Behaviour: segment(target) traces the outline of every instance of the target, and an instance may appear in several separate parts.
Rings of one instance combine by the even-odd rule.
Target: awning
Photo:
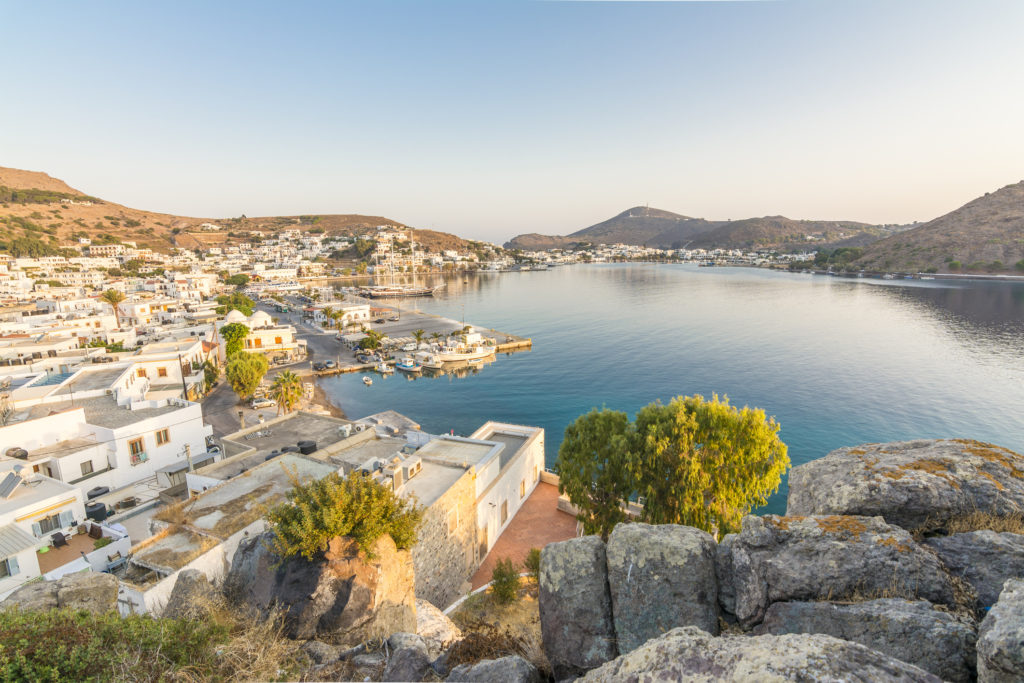
[[[36,548],[39,541],[21,528],[14,524],[8,524],[0,528],[0,559],[4,559],[15,555],[26,550]]]

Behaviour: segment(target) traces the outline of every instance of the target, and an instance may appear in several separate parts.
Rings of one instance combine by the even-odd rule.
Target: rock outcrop
[[[889,597],[923,598],[932,602],[952,604],[955,598],[952,581],[936,556],[920,547],[905,530],[887,524],[880,518],[851,516],[785,517],[768,515],[761,517],[745,516],[741,533],[727,535],[718,548],[719,581],[722,585],[720,596],[723,608],[736,617],[741,626],[748,629],[760,622],[770,604],[774,602]]]
[[[536,668],[529,662],[517,655],[512,655],[493,660],[482,660],[474,664],[465,664],[454,668],[446,680],[451,681],[487,683],[495,682],[508,683],[540,683],[541,678]]]
[[[212,586],[204,573],[195,569],[187,569],[179,572],[161,615],[164,618],[180,619],[185,618],[200,619],[207,615],[211,606],[215,604],[219,599],[216,589]]]
[[[241,543],[234,557],[226,582],[227,588],[239,602],[266,616],[273,607],[283,609],[286,634],[290,637],[304,639],[316,637],[339,645],[352,645],[399,632],[414,632],[416,628],[413,567],[409,551],[398,551],[391,537],[385,534],[373,544],[371,560],[350,538],[332,538],[326,551],[312,561],[296,556],[283,561],[270,550],[271,531]]]
[[[980,625],[977,648],[978,683],[1018,683],[1024,679],[1024,580],[1015,579],[1007,581],[996,603],[990,610]]]
[[[965,579],[976,590],[979,607],[984,608],[994,605],[1008,578],[1024,578],[1024,536],[1010,532],[999,533],[983,530],[925,539],[924,544],[935,551],[951,573]]]
[[[999,516],[1024,512],[1024,456],[998,446],[964,439],[943,439],[871,444],[835,450],[823,458],[793,468],[789,475],[787,515],[844,515],[881,516],[889,523],[908,529],[941,529],[951,519],[970,513],[981,513]]]
[[[461,630],[439,609],[427,600],[416,599],[416,633],[423,638],[429,655],[432,660],[436,659],[449,646],[462,638]]]
[[[824,635],[713,636],[698,628],[690,626],[675,629],[616,659],[586,674],[581,680],[592,683],[609,683],[632,680],[686,681],[690,683],[728,681],[774,682],[779,681],[833,681],[868,682],[883,681],[939,683],[939,678],[915,666],[892,658],[858,644]]]
[[[547,545],[542,551],[539,584],[539,605],[543,645],[557,681],[575,677],[612,659],[618,654],[613,623],[611,599],[608,586],[605,544],[598,537],[590,536]]]
[[[21,586],[0,603],[0,609],[16,606],[23,611],[46,611],[56,608],[65,608],[73,610],[82,610],[98,614],[117,610],[117,602],[119,583],[116,577],[110,574],[89,572],[81,572],[66,575],[55,581],[35,581]]]
[[[861,603],[843,604],[824,602],[779,602],[769,606],[762,623],[753,632],[757,634],[823,634],[858,643],[891,657],[917,666],[945,680],[958,683],[972,680],[975,666],[976,625],[971,620],[938,610],[928,601],[910,601],[899,599],[881,599]]]
[[[614,626],[620,654],[629,652],[650,639],[679,626],[693,625],[714,635],[718,633],[718,589],[715,571],[716,543],[709,533],[687,526],[629,523],[616,526],[609,538],[607,546],[607,565]]]

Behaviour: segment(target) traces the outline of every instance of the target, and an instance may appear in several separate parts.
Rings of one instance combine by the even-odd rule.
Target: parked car
[[[276,402],[272,399],[263,397],[265,398],[257,398],[252,401],[250,405],[254,409],[259,409],[276,407]]]
[[[417,350],[417,345],[413,341],[402,346],[402,351],[409,352]]]
[[[327,369],[332,369],[336,367],[337,365],[335,361],[331,360],[327,360],[324,364],[324,368]]]
[[[389,318],[390,321],[396,322],[400,320],[400,318],[398,315],[394,315]]]
[[[385,323],[385,319],[383,318],[378,318],[373,321],[376,324],[383,324]]]
[[[325,369],[325,363],[321,362],[314,362],[311,368],[315,371],[321,371]]]

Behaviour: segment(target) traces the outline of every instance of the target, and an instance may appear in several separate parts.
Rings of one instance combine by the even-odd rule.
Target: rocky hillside
[[[793,250],[832,248],[839,246],[861,246],[898,232],[910,226],[879,226],[849,221],[817,221],[795,220],[780,216],[760,217],[734,221],[711,221],[645,207],[634,207],[606,221],[565,236],[547,236],[534,233],[516,236],[505,247],[530,250],[571,247],[582,243],[607,244],[619,243],[671,249],[682,248],[702,248],[747,249],[770,248]]]
[[[82,237],[102,242],[132,241],[143,247],[165,252],[174,247],[193,248],[235,244],[249,240],[248,231],[276,232],[285,229],[297,229],[319,233],[346,235],[359,234],[383,224],[402,226],[399,222],[386,217],[349,214],[258,217],[208,218],[171,215],[131,208],[86,194],[44,173],[0,167],[0,241],[5,249],[12,239],[27,237],[40,240],[53,249]],[[432,250],[469,248],[470,242],[451,234],[427,230],[416,230],[416,241]],[[199,227],[203,222],[219,226],[222,230],[207,230]]]
[[[866,249],[863,256],[853,266],[874,271],[924,272],[930,270],[941,272],[1003,272],[1024,270],[1024,180],[984,195],[951,212],[908,231],[877,242]]]

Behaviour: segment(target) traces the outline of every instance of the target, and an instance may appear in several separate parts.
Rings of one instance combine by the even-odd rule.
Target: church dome
[[[232,323],[245,323],[247,319],[246,319],[245,315],[236,309],[232,309],[225,317],[225,323],[231,324]]]

